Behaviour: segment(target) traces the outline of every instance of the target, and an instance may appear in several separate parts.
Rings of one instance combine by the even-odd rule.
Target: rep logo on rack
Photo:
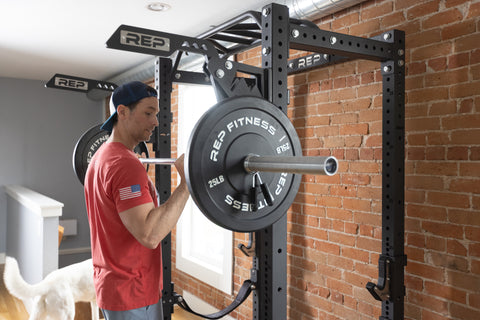
[[[68,88],[80,90],[88,91],[88,82],[86,81],[79,80],[75,79],[71,79],[62,77],[55,77],[55,86]]]
[[[162,51],[170,51],[170,39],[137,32],[122,30],[120,32],[120,43],[129,46],[133,46]]]

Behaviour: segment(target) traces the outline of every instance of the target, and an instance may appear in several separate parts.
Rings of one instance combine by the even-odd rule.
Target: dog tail
[[[19,299],[23,300],[34,297],[37,294],[35,288],[36,286],[28,284],[22,277],[19,270],[18,264],[15,258],[10,257],[6,257],[4,272],[4,280],[5,286],[10,293],[11,294]]]

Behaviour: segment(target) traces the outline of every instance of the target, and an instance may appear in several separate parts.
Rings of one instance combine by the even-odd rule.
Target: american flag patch
[[[120,200],[125,200],[141,196],[141,189],[139,184],[135,184],[137,185],[134,185],[126,187],[119,189]]]

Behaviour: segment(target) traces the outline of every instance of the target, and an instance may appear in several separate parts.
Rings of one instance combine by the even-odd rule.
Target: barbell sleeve
[[[259,171],[272,172],[282,172],[302,174],[326,175],[331,176],[337,172],[338,168],[338,161],[334,156],[321,157],[281,156],[264,156],[248,155],[244,162],[244,167],[247,172],[255,172]]]
[[[244,167],[246,171],[250,173],[259,172],[282,172],[300,174],[306,174],[325,175],[332,176],[337,172],[338,166],[338,162],[336,158],[332,156],[322,157],[277,156],[266,156],[248,155],[244,161]],[[145,164],[166,165],[173,165],[177,159],[173,158],[139,158],[140,161]]]

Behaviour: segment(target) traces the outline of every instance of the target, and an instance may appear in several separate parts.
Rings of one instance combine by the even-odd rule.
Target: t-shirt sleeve
[[[146,171],[143,165],[135,158],[130,159],[123,159],[119,165],[111,171],[112,183],[111,185],[113,198],[118,212],[122,212],[139,205],[151,202],[155,203],[151,195],[149,185],[149,179]]]

